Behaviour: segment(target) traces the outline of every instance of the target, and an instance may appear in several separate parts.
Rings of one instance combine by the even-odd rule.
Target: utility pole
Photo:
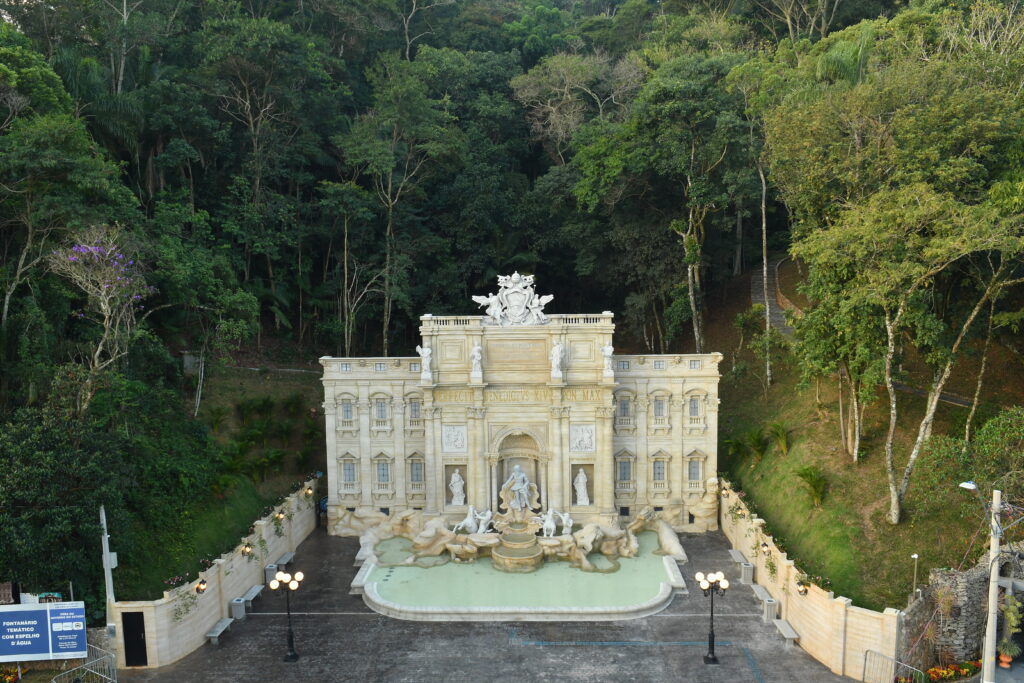
[[[102,532],[101,538],[102,548],[102,564],[104,572],[106,595],[106,618],[108,635],[113,636],[116,630],[116,624],[112,623],[111,619],[113,612],[112,606],[115,601],[114,589],[112,575],[112,570],[117,567],[117,554],[109,551],[109,536],[104,506],[101,505],[99,513]]]
[[[989,567],[990,573],[989,580],[988,613],[982,663],[982,683],[995,683],[996,651],[998,616],[998,595],[999,559],[1002,531],[1000,523],[1001,491],[994,488],[993,492],[990,521],[991,529],[989,560]]]

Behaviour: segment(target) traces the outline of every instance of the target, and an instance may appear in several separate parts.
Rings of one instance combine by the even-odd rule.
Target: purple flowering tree
[[[77,411],[84,413],[97,389],[97,378],[108,368],[126,355],[141,323],[153,310],[147,310],[144,302],[155,290],[146,283],[141,267],[131,253],[121,245],[125,242],[123,229],[119,226],[96,226],[77,234],[71,244],[50,253],[49,262],[52,271],[66,278],[85,294],[86,300],[81,310],[75,311],[72,315],[94,323],[99,329],[99,335],[83,355],[87,374],[79,393]]]

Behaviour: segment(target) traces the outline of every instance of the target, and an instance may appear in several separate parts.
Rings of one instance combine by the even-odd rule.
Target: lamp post
[[[998,586],[999,566],[998,559],[1000,554],[1001,538],[1004,532],[1024,519],[1024,517],[1018,518],[1005,527],[1001,526],[1000,515],[1002,505],[1000,489],[993,489],[991,506],[988,510],[990,517],[989,581],[988,612],[982,661],[982,683],[995,683],[996,649],[996,639],[998,623]],[[976,483],[972,481],[959,483],[959,487],[976,493],[983,507],[988,507],[983,499]]]
[[[715,640],[713,620],[714,616],[714,594],[723,595],[730,585],[722,572],[712,572],[705,576],[702,572],[695,573],[695,579],[706,596],[710,597],[710,616],[708,640],[709,647],[708,652],[703,658],[705,664],[719,664],[718,660],[715,654]]]
[[[910,556],[914,561],[913,586],[911,600],[913,600],[916,596],[917,589],[916,588],[918,573],[918,563],[919,557],[918,553],[915,553]]]
[[[269,585],[272,591],[283,587],[286,598],[286,608],[288,623],[287,641],[288,651],[284,658],[285,662],[295,662],[299,657],[294,648],[294,638],[291,619],[290,608],[290,592],[298,589],[300,584],[304,577],[302,572],[296,572],[294,576],[284,572],[279,571]]]

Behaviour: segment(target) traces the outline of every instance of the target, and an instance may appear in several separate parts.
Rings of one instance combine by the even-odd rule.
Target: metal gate
[[[866,683],[925,683],[929,680],[925,673],[907,664],[902,663],[895,659],[873,650],[866,650],[864,656],[864,662],[862,680]]]
[[[115,654],[89,644],[87,652],[88,656],[86,663],[72,669],[63,672],[53,677],[51,683],[116,683],[117,675],[116,658]]]

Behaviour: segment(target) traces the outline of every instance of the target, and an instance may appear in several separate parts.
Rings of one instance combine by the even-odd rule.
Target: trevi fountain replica
[[[552,297],[535,294],[533,275],[499,276],[497,292],[472,298],[484,309],[482,316],[422,316],[417,356],[408,358],[322,358],[327,428],[328,531],[335,535],[360,536],[359,571],[351,587],[372,609],[392,617],[423,620],[592,620],[640,617],[664,609],[675,592],[686,591],[678,566],[687,559],[677,533],[717,530],[717,392],[721,354],[623,355],[613,352],[613,314],[558,315],[543,312]]]

